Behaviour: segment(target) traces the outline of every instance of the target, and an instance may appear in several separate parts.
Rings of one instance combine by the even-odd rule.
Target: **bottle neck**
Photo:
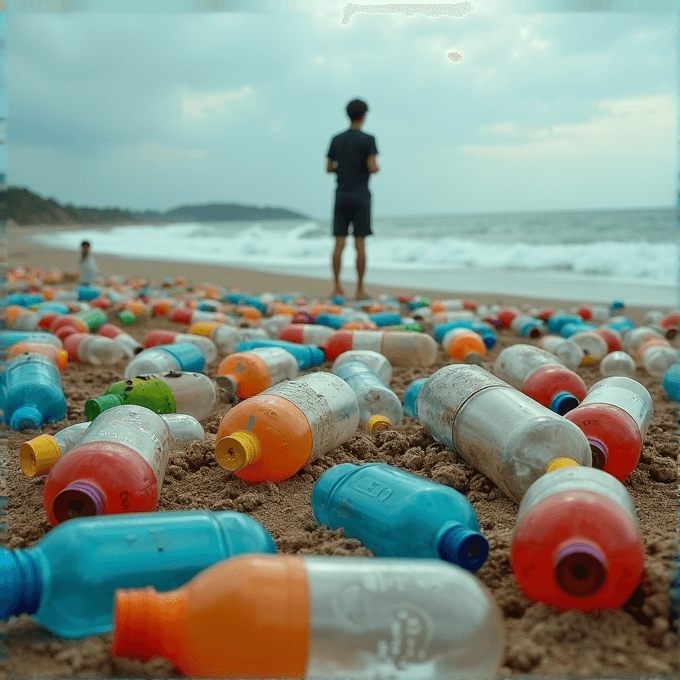
[[[440,558],[473,572],[479,570],[488,557],[489,547],[487,539],[479,532],[472,530],[462,523],[452,521],[445,524],[440,530],[436,543],[437,554]]]
[[[0,604],[0,619],[4,619],[24,613],[32,615],[38,610],[41,601],[43,586],[43,578],[37,553],[38,547],[23,550],[5,551],[0,552]]]

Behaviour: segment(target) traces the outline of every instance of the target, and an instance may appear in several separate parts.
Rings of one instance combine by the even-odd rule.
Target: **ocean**
[[[367,264],[366,285],[375,284],[443,291],[455,294],[506,294],[607,303],[617,299],[629,304],[669,307],[678,306],[679,241],[676,208],[667,209],[485,214],[382,218],[373,218],[373,235],[366,240]],[[82,239],[92,240],[94,255],[98,253],[130,258],[211,264],[319,278],[329,277],[332,242],[330,220],[280,220],[276,221],[191,223],[162,226],[145,225],[90,229],[81,226],[73,230],[33,235],[33,241],[50,247],[77,251]],[[353,245],[350,237],[343,258],[343,279],[349,292],[355,279]]]

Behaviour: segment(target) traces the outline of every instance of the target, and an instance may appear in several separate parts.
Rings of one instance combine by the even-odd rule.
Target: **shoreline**
[[[522,272],[485,270],[407,270],[403,272],[403,286],[383,281],[379,267],[371,270],[369,262],[365,283],[369,293],[375,297],[384,294],[419,294],[433,299],[470,298],[481,304],[497,303],[505,305],[543,307],[566,310],[584,304],[606,304],[618,299],[626,304],[624,312],[637,323],[643,323],[645,313],[651,309],[669,310],[677,307],[666,298],[660,305],[637,300],[628,303],[636,287],[623,285],[608,288],[607,292],[593,295],[591,285],[563,284],[570,293],[555,295],[555,286],[563,286],[554,276],[547,276],[543,294],[530,295],[494,292],[494,288],[510,287],[522,277]],[[165,260],[131,259],[118,255],[98,253],[93,243],[93,253],[104,276],[115,274],[126,277],[143,278],[158,284],[165,278],[183,275],[195,284],[210,283],[230,289],[236,288],[252,294],[267,292],[294,292],[321,299],[329,299],[332,288],[329,245],[329,267],[312,266],[299,275],[284,272],[279,268],[259,268]],[[7,230],[9,268],[22,266],[77,271],[78,252],[39,245],[30,240],[31,236],[48,232],[79,231],[104,231],[127,225],[43,225],[19,226],[9,223]],[[352,258],[347,258],[349,276],[343,276],[343,285],[347,301],[353,299],[356,281]],[[503,281],[496,284],[494,276],[503,276]],[[430,276],[432,283],[423,285],[425,278]]]

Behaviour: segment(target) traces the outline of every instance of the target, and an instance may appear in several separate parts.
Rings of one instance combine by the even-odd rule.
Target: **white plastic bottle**
[[[680,360],[680,355],[677,349],[670,345],[654,344],[646,348],[642,353],[641,358],[641,362],[646,372],[653,378],[662,378],[669,368]]]
[[[538,343],[538,347],[552,354],[564,364],[570,370],[574,371],[580,366],[584,356],[584,352],[581,347],[569,339],[562,338],[561,336],[549,334],[542,337]]]
[[[600,336],[590,331],[580,331],[570,336],[570,340],[582,348],[584,353],[583,364],[591,364],[596,363],[603,359],[608,352],[608,345]]]
[[[634,377],[636,369],[636,364],[634,359],[627,352],[621,351],[615,351],[610,353],[602,359],[599,368],[601,375],[605,377],[622,376],[630,378]]]

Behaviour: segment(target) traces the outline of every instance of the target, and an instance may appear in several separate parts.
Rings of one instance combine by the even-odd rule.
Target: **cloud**
[[[228,105],[249,102],[254,94],[254,89],[248,85],[244,85],[240,89],[205,93],[196,93],[183,88],[179,94],[181,110],[185,120],[198,121],[205,119],[209,112],[223,114]]]

